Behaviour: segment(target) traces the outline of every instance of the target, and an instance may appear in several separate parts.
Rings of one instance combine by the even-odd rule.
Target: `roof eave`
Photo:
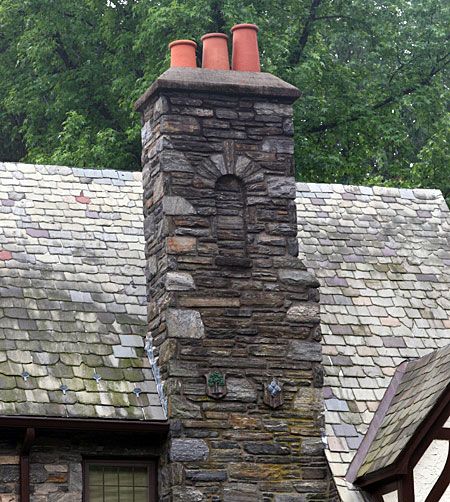
[[[359,487],[372,490],[378,485],[387,483],[407,474],[408,469],[415,466],[427,449],[431,442],[435,439],[447,420],[450,413],[450,383],[449,383],[430,412],[425,418],[414,435],[410,439],[393,464],[368,473],[356,478],[353,483]]]
[[[142,433],[160,435],[166,435],[169,430],[169,424],[167,421],[157,420],[147,421],[141,420],[82,418],[49,417],[39,416],[6,416],[4,415],[0,417],[0,427],[7,428],[33,428],[41,430],[63,430],[94,431],[132,433]]]

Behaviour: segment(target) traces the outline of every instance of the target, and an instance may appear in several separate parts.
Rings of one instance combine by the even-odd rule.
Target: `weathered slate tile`
[[[146,418],[151,419],[165,419],[155,385],[144,385],[145,380],[153,380],[153,374],[142,372],[148,358],[142,348],[146,322],[144,271],[145,264],[142,207],[142,182],[140,173],[121,173],[111,170],[75,169],[63,167],[0,163],[2,174],[2,187],[9,187],[2,208],[14,210],[8,213],[0,212],[0,269],[2,276],[0,295],[0,334],[6,335],[0,347],[0,390],[9,391],[13,381],[16,407],[6,394],[0,409],[1,414],[30,414],[95,418],[144,418],[142,408],[146,408]],[[132,382],[139,382],[143,390],[139,403],[130,404],[129,395],[134,387]],[[113,385],[128,375],[130,384],[118,390]],[[104,360],[114,351],[119,358],[108,359],[107,369]],[[67,386],[66,395],[61,389],[61,384]]]
[[[450,343],[450,278],[449,274],[450,216],[442,195],[437,190],[416,190],[379,187],[360,187],[307,183],[297,183],[297,204],[299,252],[309,270],[315,274],[321,284],[321,315],[323,338],[324,383],[327,387],[325,420],[327,424],[347,424],[357,428],[370,422],[398,365],[406,358],[417,358]],[[346,498],[356,496],[353,488],[342,480],[352,456],[346,458],[342,450],[356,451],[363,437],[347,436],[345,445],[335,441],[337,434],[333,427],[328,427],[330,449],[338,449],[329,458],[337,485],[343,488]],[[353,347],[357,350],[352,353],[348,350]]]

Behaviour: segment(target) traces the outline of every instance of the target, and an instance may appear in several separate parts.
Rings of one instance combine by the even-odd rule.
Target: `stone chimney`
[[[326,465],[321,438],[322,416],[322,374],[317,281],[298,258],[293,151],[292,104],[300,94],[296,88],[269,74],[189,68],[172,68],[165,72],[136,103],[142,117],[144,205],[148,287],[148,351],[161,384],[171,430],[160,471],[160,501],[328,501]]]

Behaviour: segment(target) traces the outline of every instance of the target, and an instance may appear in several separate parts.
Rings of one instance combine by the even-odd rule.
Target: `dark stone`
[[[0,483],[18,482],[19,478],[19,466],[17,465],[0,465]]]
[[[186,478],[195,481],[205,482],[218,481],[226,481],[228,477],[227,472],[223,470],[216,470],[200,471],[186,470]]]
[[[244,257],[222,256],[217,256],[215,259],[215,264],[221,267],[244,268],[252,268],[252,259]]]
[[[208,446],[204,440],[198,439],[173,439],[171,443],[170,452],[170,459],[173,461],[180,461],[185,462],[203,460],[207,459],[209,452]]]
[[[323,364],[314,364],[313,367],[313,386],[317,388],[322,388],[324,383],[324,369],[322,365]]]
[[[245,451],[251,454],[256,455],[287,455],[291,453],[291,450],[287,447],[274,443],[272,444],[268,443],[256,442],[251,443],[244,443],[244,447]]]

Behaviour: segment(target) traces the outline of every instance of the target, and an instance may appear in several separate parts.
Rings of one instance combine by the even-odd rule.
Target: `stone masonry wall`
[[[131,435],[123,436],[117,433],[107,434],[88,434],[75,431],[64,433],[45,434],[38,431],[37,436],[30,453],[30,502],[82,502],[83,483],[82,470],[82,462],[85,457],[94,458],[135,459],[143,459],[156,458],[159,454],[159,442],[137,435]],[[19,495],[19,458],[18,443],[20,439],[10,432],[0,437],[0,502],[20,502]]]
[[[204,86],[202,70],[198,70],[198,80],[177,91],[170,84],[147,96],[142,112],[144,203],[149,309],[149,336],[167,399],[171,431],[160,475],[160,496],[162,501],[268,501],[331,501],[329,482],[321,438],[322,416],[322,375],[317,281],[297,258],[295,195],[293,156],[292,97],[258,95],[258,83],[251,89],[229,91],[224,75],[224,91],[208,91]],[[206,395],[206,375],[215,370],[225,375],[227,394],[217,400]],[[274,409],[264,403],[264,389],[275,377],[282,388],[283,405]],[[246,246],[242,246],[242,225],[245,229]],[[227,190],[231,193],[228,208],[226,204]]]

